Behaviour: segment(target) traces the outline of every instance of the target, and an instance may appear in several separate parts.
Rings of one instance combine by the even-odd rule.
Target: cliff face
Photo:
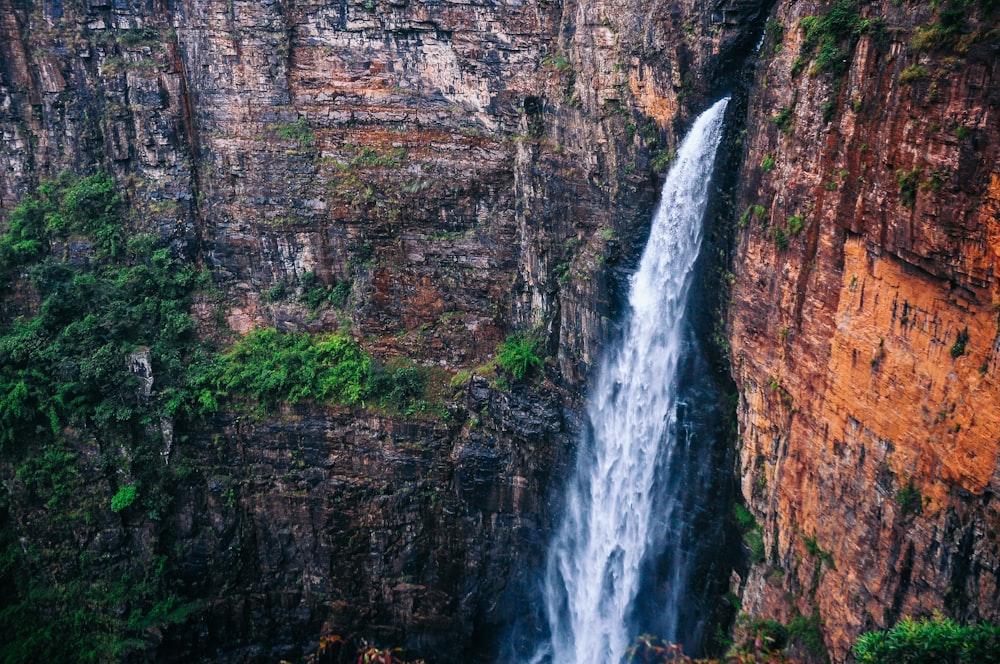
[[[751,95],[744,158],[736,194],[739,225],[729,317],[733,370],[740,392],[742,494],[764,525],[766,561],[754,567],[742,586],[745,611],[786,620],[797,614],[821,617],[832,657],[841,662],[858,632],[892,625],[900,617],[938,610],[962,620],[1000,620],[997,572],[1000,474],[1000,382],[998,374],[1000,288],[996,279],[1000,194],[997,56],[1000,48],[996,10],[986,5],[957,7],[885,2],[859,4],[779,3],[769,24]]]
[[[76,431],[62,432],[78,467],[67,520],[48,520],[45,506],[24,491],[15,460],[3,461],[2,537],[35,552],[30,573],[61,582],[82,574],[95,585],[166,562],[171,580],[193,609],[147,631],[142,648],[169,660],[203,657],[268,661],[291,655],[322,630],[406,645],[447,658],[492,653],[526,593],[516,572],[537,567],[576,435],[575,402],[614,317],[621,274],[634,259],[656,197],[658,179],[684,128],[753,44],[760,3],[591,0],[528,3],[460,2],[17,1],[0,0],[0,207],[5,215],[42,182],[64,171],[112,173],[128,203],[130,231],[154,233],[211,275],[193,304],[201,335],[225,342],[258,326],[317,332],[345,328],[382,362],[403,358],[451,374],[486,363],[509,331],[538,328],[550,357],[545,379],[510,387],[474,377],[445,398],[447,418],[402,417],[356,408],[289,407],[261,420],[228,414],[174,434],[164,462],[170,505],[158,516],[107,510],[118,475],[102,460],[115,445]],[[739,586],[746,611],[787,621],[796,614],[820,617],[834,657],[843,660],[854,634],[938,607],[962,619],[1000,619],[998,589],[998,287],[994,270],[1000,238],[996,9],[879,2],[859,6],[803,1],[775,6],[753,78],[734,201],[738,223],[727,333],[740,398],[742,491],[764,528],[766,557]],[[312,307],[303,301],[314,284],[341,289],[343,306]],[[34,307],[29,287],[15,282],[3,323]]]
[[[16,459],[4,460],[3,534],[35,551],[25,568],[38,578],[83,579],[89,593],[105,593],[109,579],[147,579],[155,567],[189,605],[146,630],[137,651],[186,662],[193,657],[263,661],[294,655],[321,631],[405,645],[446,658],[492,653],[526,593],[518,572],[538,567],[558,485],[571,457],[577,394],[609,329],[617,272],[634,258],[657,195],[658,179],[687,121],[699,110],[738,51],[748,48],[755,3],[575,2],[415,2],[0,1],[0,161],[0,205],[6,213],[40,184],[64,171],[112,173],[127,204],[129,231],[153,233],[211,275],[193,306],[200,334],[224,344],[258,326],[318,332],[345,328],[382,362],[404,359],[439,368],[445,378],[488,361],[507,332],[539,328],[551,358],[546,379],[509,388],[473,377],[446,398],[447,417],[395,417],[359,408],[290,407],[260,420],[229,415],[169,432],[162,463],[167,501],[158,513],[107,509],[123,471],[108,466],[119,444],[79,430],[60,433],[78,471],[66,521],[47,520],[45,507],[21,486]],[[313,285],[341,288],[343,306],[312,307],[303,301]],[[23,282],[11,291],[18,304],[4,310],[5,324],[33,306]]]

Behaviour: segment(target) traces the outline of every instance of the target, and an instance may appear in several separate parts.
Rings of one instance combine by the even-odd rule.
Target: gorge
[[[637,266],[664,177],[695,117],[727,91],[732,93],[693,291],[692,332],[705,349],[680,370],[714,384],[700,400],[723,444],[711,461],[724,480],[692,530],[717,545],[713,555],[699,555],[707,648],[737,614],[809,626],[814,639],[793,653],[803,661],[847,661],[856,635],[936,610],[963,622],[1000,620],[998,505],[1000,299],[995,268],[1000,240],[998,9],[993,2],[940,2],[568,0],[545,2],[371,0],[0,0],[0,207],[3,273],[0,425],[0,632],[4,659],[276,662],[302,659],[324,633],[390,647],[433,661],[508,661],[532,651],[548,630],[535,578],[562,515],[586,421],[585,396],[609,341],[623,335],[627,277]],[[638,601],[658,604],[667,556],[649,565]],[[309,362],[324,362],[346,380],[311,384]],[[302,361],[291,381],[268,357]]]
[[[565,512],[548,554],[545,597],[551,639],[538,655],[557,659],[559,652],[577,662],[620,662],[638,631],[633,627],[636,596],[656,594],[654,580],[642,578],[641,569],[667,549],[672,554],[661,597],[657,598],[663,636],[679,641],[679,619],[694,581],[687,578],[694,543],[686,540],[684,502],[706,498],[697,494],[696,470],[711,453],[703,431],[685,421],[683,410],[699,406],[679,401],[679,365],[684,361],[687,301],[701,244],[703,220],[727,99],[715,103],[696,120],[665,180],[639,267],[631,278],[622,339],[611,345],[588,398],[586,434],[578,456],[576,473],[568,489]],[[677,463],[685,452],[677,447],[698,449],[694,456],[701,464]],[[689,634],[685,642],[700,642]]]

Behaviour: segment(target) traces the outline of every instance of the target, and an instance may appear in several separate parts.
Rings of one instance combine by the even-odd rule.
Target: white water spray
[[[650,543],[661,535],[652,531],[654,473],[676,448],[677,370],[682,351],[683,318],[694,265],[699,253],[710,180],[728,98],[719,101],[699,117],[678,150],[677,158],[663,185],[660,201],[638,271],[632,277],[627,318],[620,346],[609,351],[589,399],[588,416],[593,431],[588,444],[582,445],[574,481],[568,487],[565,517],[549,550],[544,599],[552,638],[533,659],[571,664],[618,664],[635,636],[629,615],[639,591],[640,568]],[[672,570],[671,591],[673,604],[683,601],[683,569]]]

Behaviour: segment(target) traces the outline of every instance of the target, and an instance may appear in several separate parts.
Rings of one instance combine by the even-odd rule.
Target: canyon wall
[[[266,416],[222,413],[207,421],[181,422],[162,462],[168,503],[163,513],[109,511],[118,472],[100,461],[119,445],[78,430],[60,433],[79,465],[78,490],[58,518],[23,486],[17,457],[2,459],[1,539],[32,555],[17,573],[58,582],[84,576],[99,595],[109,582],[162,565],[190,611],[148,629],[131,652],[168,660],[270,661],[299,655],[322,631],[400,645],[443,659],[492,658],[531,590],[522,570],[537,568],[573,453],[580,393],[615,322],[623,279],[642,244],[662,173],[690,119],[735,80],[768,18],[745,100],[738,94],[732,108],[747,111],[729,146],[734,189],[716,209],[710,263],[725,249],[723,219],[731,216],[733,239],[724,335],[740,400],[740,489],[762,528],[764,551],[734,588],[748,613],[785,621],[813,617],[838,662],[857,633],[938,608],[962,620],[998,620],[998,304],[998,53],[997,10],[989,4],[833,3],[762,3],[637,0],[498,2],[151,0],[0,0],[0,215],[61,172],[110,172],[127,204],[129,231],[155,234],[209,276],[193,302],[199,335],[223,347],[256,327],[315,332],[346,330],[382,363],[405,359],[439,372],[442,412],[405,416],[360,407],[288,406]],[[499,343],[513,331],[538,333],[548,356],[542,376],[510,383],[490,365]],[[38,304],[17,281],[4,299],[3,325]],[[311,306],[305,296],[316,284],[341,290],[340,305]],[[0,587],[14,593],[9,567],[0,574]]]
[[[0,0],[0,209],[6,219],[22,200],[62,173],[110,173],[125,204],[129,234],[152,233],[208,276],[193,298],[199,337],[222,348],[257,327],[314,332],[346,330],[379,362],[410,361],[436,373],[442,406],[433,413],[389,414],[370,408],[300,404],[269,413],[225,412],[206,419],[161,421],[155,433],[166,441],[160,457],[142,460],[127,439],[105,439],[83,426],[55,432],[61,455],[74,461],[69,491],[26,490],[22,469],[43,455],[40,445],[25,439],[23,454],[4,451],[0,523],[13,562],[0,575],[10,607],[33,588],[60,588],[34,608],[42,624],[75,625],[83,633],[128,634],[132,640],[106,645],[122,659],[269,661],[300,656],[323,633],[403,646],[441,662],[466,657],[490,660],[524,607],[558,503],[559,486],[573,456],[580,391],[613,324],[622,277],[636,257],[677,138],[753,40],[754,2],[668,3],[659,1],[497,2],[154,0]],[[516,330],[541,336],[547,365],[532,381],[514,382],[489,365],[501,340]],[[112,510],[108,504],[141,464],[155,465],[160,504]],[[23,271],[6,295],[4,326],[39,307]],[[171,588],[170,600],[150,608],[139,595],[154,586]],[[341,293],[338,305],[307,301],[316,285]],[[82,264],[89,260],[85,242],[70,243],[61,255]],[[462,370],[478,368],[481,375],[448,382]],[[145,376],[159,386],[156,362]],[[73,597],[72,607],[50,598]]]
[[[728,334],[734,377],[740,392],[740,481],[744,498],[763,525],[764,553],[740,587],[745,612],[786,622],[800,614],[820,625],[834,661],[844,661],[854,637],[862,631],[891,626],[899,617],[940,611],[961,621],[1000,620],[997,566],[1000,543],[1000,379],[1000,291],[995,270],[1000,236],[1000,118],[998,112],[1000,37],[997,9],[989,3],[950,4],[881,2],[863,3],[779,3],[770,19],[754,77],[733,220],[736,234]]]

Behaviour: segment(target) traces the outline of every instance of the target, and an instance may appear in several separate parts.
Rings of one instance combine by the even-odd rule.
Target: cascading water
[[[699,117],[678,150],[677,159],[668,174],[640,266],[631,281],[628,312],[620,344],[608,352],[589,400],[588,413],[591,435],[581,447],[575,478],[568,488],[565,515],[549,551],[544,592],[550,639],[535,655],[534,661],[557,661],[575,664],[615,664],[621,661],[635,633],[632,619],[644,567],[666,539],[660,529],[673,527],[670,512],[677,509],[678,501],[657,499],[654,485],[658,469],[669,468],[677,448],[685,444],[678,399],[679,370],[683,357],[686,302],[700,248],[710,180],[728,98],[716,103]],[[673,556],[666,583],[670,593],[662,608],[669,612],[683,600],[687,572],[681,556]],[[677,613],[661,621],[666,638],[677,638]]]

